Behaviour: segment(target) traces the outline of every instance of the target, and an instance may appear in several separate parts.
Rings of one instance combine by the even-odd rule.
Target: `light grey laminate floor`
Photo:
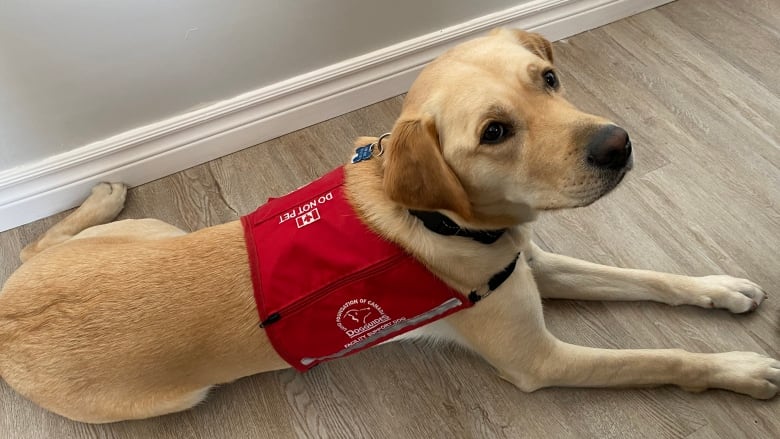
[[[569,98],[582,108],[612,118],[630,131],[636,151],[636,169],[618,190],[591,207],[542,216],[535,231],[538,243],[554,251],[603,263],[699,275],[721,273],[747,277],[763,285],[771,297],[756,313],[742,316],[690,307],[673,308],[651,303],[590,303],[566,301],[546,301],[545,313],[550,330],[567,342],[610,348],[680,347],[695,351],[755,350],[780,358],[780,14],[779,0],[682,0],[555,44],[557,60]],[[694,395],[671,387],[637,390],[548,389],[525,395],[497,377],[482,360],[449,346],[385,345],[357,356],[318,367],[305,375],[286,370],[252,377],[218,388],[203,405],[187,412],[144,421],[95,426],[74,423],[42,410],[15,393],[0,379],[0,438],[204,438],[371,437],[397,438],[568,437],[605,437],[780,438],[780,399],[765,402],[719,390]],[[389,129],[403,101],[400,96],[133,189],[122,218],[156,217],[188,230],[233,220],[262,203],[269,196],[285,193],[343,163],[355,135],[375,135]],[[17,267],[20,247],[60,219],[62,214],[0,234],[0,283]]]

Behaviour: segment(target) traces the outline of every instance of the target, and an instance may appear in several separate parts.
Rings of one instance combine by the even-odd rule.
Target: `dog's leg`
[[[655,301],[673,305],[694,305],[706,308],[724,308],[736,314],[754,310],[766,297],[766,293],[757,285],[749,280],[723,275],[692,277],[644,270],[628,269],[605,266],[543,251],[532,242],[524,255],[533,272],[541,297],[548,298],[584,300],[616,300],[631,301],[644,300]]]
[[[46,232],[35,242],[30,244],[23,249],[20,256],[23,263],[45,249],[62,243],[66,241],[87,228],[113,220],[123,209],[127,190],[126,186],[120,183],[101,183],[94,187],[91,194],[80,207]]]
[[[159,239],[184,235],[186,232],[174,226],[157,219],[146,218],[142,219],[128,219],[95,226],[88,228],[71,238],[73,240],[89,238],[106,238],[110,237],[114,238],[141,239]]]
[[[550,386],[593,387],[629,387],[667,385],[677,385],[687,390],[698,391],[710,388],[725,389],[763,399],[770,398],[777,394],[780,383],[780,361],[750,352],[734,352],[711,354],[692,353],[675,349],[617,350],[590,348],[571,345],[558,340],[545,329],[541,303],[528,266],[518,264],[516,271],[502,287],[471,308],[449,316],[445,321],[455,331],[454,338],[479,353],[498,370],[501,376],[527,392]]]

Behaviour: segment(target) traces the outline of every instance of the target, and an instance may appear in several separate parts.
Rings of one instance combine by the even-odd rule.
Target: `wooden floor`
[[[636,152],[636,169],[618,190],[592,207],[542,216],[536,229],[537,241],[555,251],[603,263],[700,275],[720,272],[747,277],[765,286],[771,297],[755,314],[741,316],[690,307],[674,308],[648,303],[595,303],[547,301],[545,314],[551,330],[564,340],[585,345],[615,348],[680,347],[695,351],[755,350],[780,358],[780,14],[778,0],[681,0],[665,6],[555,44],[558,63],[569,98],[582,108],[614,119],[630,132]],[[548,389],[525,395],[497,377],[485,363],[470,354],[447,346],[389,345],[303,373],[285,371],[246,378],[216,390],[203,405],[191,411],[150,420],[95,426],[74,423],[46,412],[16,394],[0,380],[0,438],[200,438],[375,437],[380,438],[603,437],[780,438],[780,397],[767,403],[719,390],[692,395],[672,387],[640,390]],[[131,190],[123,218],[156,217],[188,230],[230,221],[254,209],[269,196],[283,194],[341,164],[355,136],[386,132],[400,109],[401,96]],[[0,283],[19,265],[17,255],[22,246],[64,216],[59,215],[0,234]]]

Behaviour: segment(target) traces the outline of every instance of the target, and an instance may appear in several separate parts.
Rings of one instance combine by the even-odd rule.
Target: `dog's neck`
[[[410,214],[408,209],[389,199],[383,188],[383,173],[380,160],[370,160],[356,164],[350,164],[345,167],[345,193],[357,214],[366,225],[381,236],[399,245],[429,268],[433,272],[464,293],[467,294],[476,287],[487,283],[497,272],[505,267],[528,243],[530,235],[530,226],[526,224],[507,228],[493,243],[485,244],[467,237],[454,235],[445,236],[428,229],[420,219]],[[462,270],[463,266],[468,266],[470,270]]]

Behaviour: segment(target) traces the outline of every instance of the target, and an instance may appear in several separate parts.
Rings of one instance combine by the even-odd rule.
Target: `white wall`
[[[0,5],[0,171],[62,153],[97,140],[349,58],[527,1],[526,0],[85,0],[1,0]]]

